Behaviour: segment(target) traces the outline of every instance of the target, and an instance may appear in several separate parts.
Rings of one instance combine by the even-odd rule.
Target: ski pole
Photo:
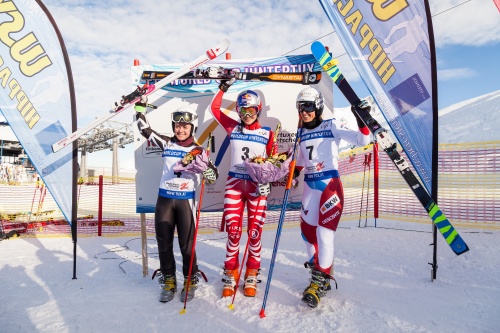
[[[186,314],[186,307],[191,278],[192,270],[193,263],[195,255],[195,251],[199,222],[201,213],[202,201],[204,192],[205,184],[205,180],[203,177],[201,186],[198,206],[197,211],[196,222],[191,253],[190,263],[188,273],[188,278],[185,293],[184,306],[180,313],[181,314]],[[207,151],[207,155],[209,155],[210,151],[211,134],[210,132],[208,136]]]
[[[78,189],[77,204],[78,206],[81,190],[81,188],[83,184],[83,179],[81,176],[80,179],[78,181]]]
[[[39,187],[39,177],[37,177],[36,185],[32,201],[32,203],[30,211],[28,218],[28,223],[29,223],[31,219],[31,215],[33,214],[33,207],[37,191]]]
[[[40,188],[40,196],[38,204],[37,211],[35,218],[36,223],[37,222],[40,215],[41,215],[41,211],[43,204],[46,191],[46,188],[44,183],[43,182]]]
[[[277,229],[273,251],[270,265],[269,274],[266,285],[262,307],[260,313],[260,317],[263,318],[265,317],[265,309],[273,271],[277,253],[282,227],[284,220],[290,189],[292,185],[294,172],[295,168],[298,143],[300,142],[299,136],[301,132],[301,122],[299,117],[298,127],[295,138],[294,146],[292,154],[292,160],[290,164],[290,172],[288,176],[288,180],[286,186],[280,216],[278,224]]]
[[[358,223],[358,227],[360,227],[361,220],[362,214],[363,205],[364,193],[365,179],[367,163],[367,159],[368,155],[365,155],[363,164],[364,168],[363,174],[362,189],[360,205],[359,219]]]
[[[371,160],[371,153],[365,156],[367,156],[367,160],[366,162],[368,169],[367,191],[366,203],[365,208],[365,228],[367,225],[367,218],[369,201],[370,189],[370,174],[371,166],[370,168]]]

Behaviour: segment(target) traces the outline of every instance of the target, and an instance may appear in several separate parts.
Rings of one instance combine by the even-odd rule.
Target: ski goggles
[[[257,108],[255,107],[240,107],[238,111],[239,114],[241,118],[250,117],[257,115]]]
[[[307,112],[309,113],[314,111],[315,107],[314,102],[297,102],[296,108],[297,107],[299,113],[303,111]]]
[[[191,123],[194,121],[196,116],[189,112],[179,111],[177,111],[172,113],[172,121],[176,123],[180,122]]]

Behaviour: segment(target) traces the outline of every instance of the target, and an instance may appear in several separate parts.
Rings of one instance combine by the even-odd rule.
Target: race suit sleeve
[[[365,130],[369,129],[366,127],[361,128],[356,131],[350,129],[340,124],[339,120],[332,119],[334,126],[332,126],[332,132],[338,137],[354,145],[359,146],[364,146],[370,144],[370,132]]]
[[[225,114],[221,110],[221,106],[224,93],[222,90],[219,90],[212,101],[210,108],[212,114],[216,120],[226,131],[230,135],[233,130],[238,124],[238,122]]]
[[[159,146],[163,151],[167,144],[172,138],[158,133],[151,128],[144,114],[140,112],[136,113],[137,124],[139,131],[143,137]]]

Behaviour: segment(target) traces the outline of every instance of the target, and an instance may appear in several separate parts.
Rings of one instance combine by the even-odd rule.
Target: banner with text
[[[319,0],[360,75],[372,94],[391,128],[408,156],[426,188],[430,193],[432,187],[433,147],[434,123],[437,112],[433,94],[434,90],[432,58],[433,40],[429,33],[429,19],[424,0],[409,1],[405,0],[384,1],[386,0],[361,1]]]
[[[71,145],[56,154],[52,153],[51,145],[76,129],[76,116],[73,112],[69,80],[70,70],[63,49],[65,50],[52,19],[44,6],[37,1],[24,0],[20,1],[0,1],[0,109],[3,114],[67,220],[71,224],[73,199],[72,193],[73,169],[73,154]]]

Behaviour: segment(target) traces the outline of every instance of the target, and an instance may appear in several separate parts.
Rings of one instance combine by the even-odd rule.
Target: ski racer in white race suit
[[[231,164],[225,189],[223,223],[225,223],[228,236],[224,269],[225,276],[222,297],[232,296],[235,291],[236,280],[238,276],[240,239],[242,234],[242,219],[245,203],[247,207],[248,223],[248,258],[246,264],[244,295],[250,297],[255,296],[257,288],[256,284],[261,262],[261,235],[266,216],[267,202],[267,196],[270,192],[270,183],[258,184],[251,179],[244,164],[244,160],[258,156],[266,157],[272,154],[274,135],[270,128],[261,126],[258,120],[262,108],[262,104],[258,93],[252,90],[244,90],[237,96],[236,107],[240,120],[236,121],[221,111],[221,105],[224,94],[236,80],[232,79],[222,81],[211,105],[211,111],[214,117],[225,130],[230,139],[231,155]]]
[[[345,127],[336,119],[322,119],[324,104],[322,93],[313,88],[309,87],[300,92],[296,100],[296,105],[302,124],[299,136],[300,142],[297,163],[298,170],[304,170],[304,186],[302,198],[301,217],[301,231],[309,260],[305,265],[311,269],[311,282],[304,292],[302,300],[312,307],[316,307],[320,299],[330,288],[330,270],[333,263],[334,253],[334,235],[341,217],[344,203],[344,193],[338,170],[338,158],[340,141],[344,140],[354,145],[363,146],[370,142],[370,131],[358,116],[356,117],[359,130],[354,131]],[[364,107],[369,107],[366,103]]]

